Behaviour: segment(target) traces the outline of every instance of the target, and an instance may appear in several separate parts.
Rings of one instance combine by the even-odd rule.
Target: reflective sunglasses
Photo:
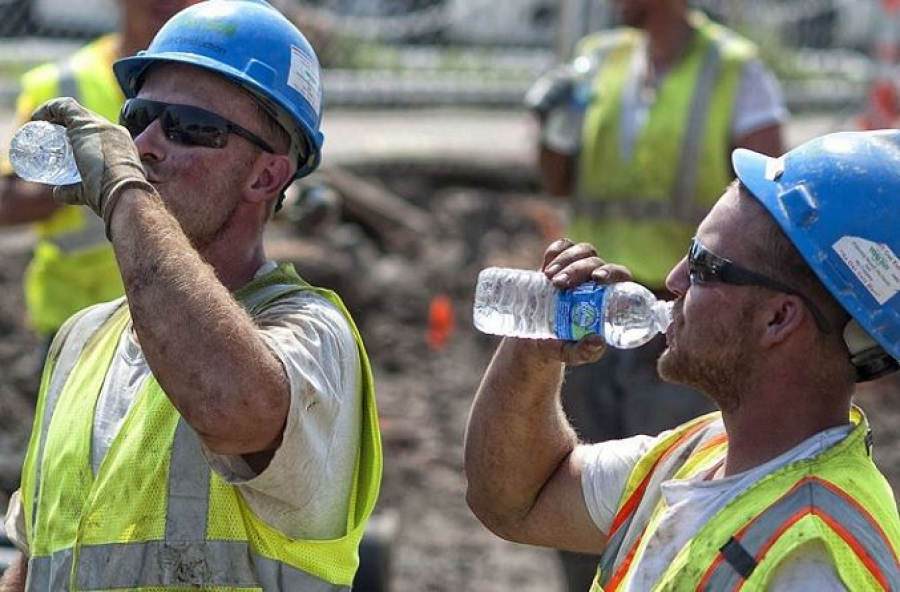
[[[227,145],[229,134],[235,134],[245,139],[266,152],[277,153],[269,144],[255,134],[219,115],[194,106],[167,103],[138,98],[132,98],[125,101],[120,113],[119,123],[127,129],[134,139],[158,118],[167,140],[187,146],[199,146],[217,149],[222,149]]]
[[[814,303],[799,291],[784,283],[747,269],[709,251],[696,237],[691,239],[687,261],[691,285],[707,282],[719,282],[732,285],[743,286],[755,286],[795,296],[801,298],[810,310],[819,329],[825,333],[830,333],[830,325]]]

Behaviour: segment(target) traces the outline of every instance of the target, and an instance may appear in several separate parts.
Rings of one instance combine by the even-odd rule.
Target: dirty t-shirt
[[[787,452],[756,468],[731,476],[706,480],[707,475],[701,474],[686,480],[673,479],[662,483],[662,495],[668,507],[648,544],[629,587],[622,592],[650,590],[678,553],[711,517],[742,492],[764,476],[792,462],[818,455],[845,438],[852,430],[851,424],[820,432]],[[582,489],[587,507],[594,522],[601,532],[608,533],[629,475],[636,462],[658,441],[655,437],[637,436],[581,447],[578,452],[583,464]],[[818,541],[800,547],[777,568],[767,588],[768,592],[790,592],[800,589],[834,592],[847,590],[834,569],[828,550]],[[804,582],[799,589],[797,582]]]
[[[257,475],[241,456],[222,456],[203,449],[211,468],[227,482],[236,486],[256,515],[270,526],[292,538],[320,540],[342,537],[347,527],[347,510],[360,440],[362,402],[360,394],[361,371],[356,343],[346,319],[330,302],[314,294],[303,292],[284,297],[255,318],[262,338],[282,363],[290,383],[291,403],[282,440],[267,469]],[[133,400],[146,383],[151,371],[130,328],[124,332],[102,390],[95,415],[91,449],[92,465],[95,475]],[[10,537],[21,550],[28,550],[24,535],[24,522],[18,493],[11,499],[6,522]],[[275,264],[270,261],[258,271],[259,276],[273,269]]]

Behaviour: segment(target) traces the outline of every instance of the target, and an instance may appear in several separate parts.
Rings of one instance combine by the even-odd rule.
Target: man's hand
[[[631,280],[631,273],[626,267],[607,263],[598,256],[595,248],[587,243],[577,243],[565,238],[554,242],[545,251],[541,270],[557,289],[565,290],[589,281],[604,285]],[[534,340],[529,345],[542,351],[543,354],[571,366],[579,365],[593,362],[600,358],[606,348],[606,344],[600,336],[592,335],[576,342],[549,340]]]
[[[126,189],[139,188],[155,195],[155,190],[146,178],[139,154],[127,130],[110,122],[80,105],[73,98],[57,98],[44,103],[33,113],[33,119],[46,120],[66,127],[69,139],[82,180],[79,184],[56,187],[53,197],[59,202],[76,205],[87,205],[104,220],[108,238],[110,238],[110,224],[112,213],[119,198]]]

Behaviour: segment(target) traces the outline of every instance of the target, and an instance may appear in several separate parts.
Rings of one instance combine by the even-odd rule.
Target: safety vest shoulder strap
[[[697,419],[673,431],[642,458],[632,471],[611,526],[607,544],[600,561],[600,581],[604,587],[613,586],[626,573],[633,555],[633,551],[638,545],[660,501],[661,484],[675,476],[693,456],[704,450],[725,443],[724,428],[716,412]]]
[[[31,499],[36,505],[40,489],[42,457],[50,422],[60,394],[66,381],[74,368],[82,352],[98,331],[124,304],[124,297],[114,301],[93,306],[81,311],[66,321],[54,338],[47,356],[35,417],[35,428],[32,433],[32,439],[25,462],[24,474],[34,474],[34,480],[22,485],[33,489],[22,499]],[[27,526],[30,537],[34,522],[29,520]],[[36,514],[33,507],[25,510],[33,518]]]

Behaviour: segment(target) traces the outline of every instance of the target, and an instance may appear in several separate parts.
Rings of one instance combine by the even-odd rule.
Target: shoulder
[[[757,45],[730,28],[711,20],[699,11],[693,11],[690,17],[691,23],[702,35],[718,45],[722,52],[723,59],[732,61],[745,62],[758,57],[759,51]]]
[[[576,46],[574,53],[575,56],[586,55],[594,53],[608,53],[617,50],[634,47],[641,38],[641,33],[635,29],[623,27],[614,29],[600,31],[589,35],[581,39]]]

